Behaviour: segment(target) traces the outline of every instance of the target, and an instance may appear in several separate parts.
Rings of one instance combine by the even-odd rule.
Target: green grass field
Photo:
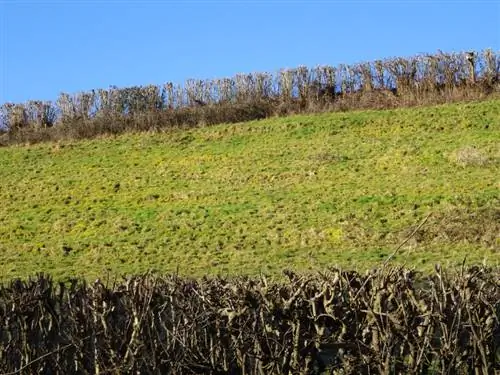
[[[32,275],[37,272],[49,272],[59,279],[78,276],[89,278],[144,272],[151,269],[161,272],[179,271],[182,275],[229,274],[279,274],[283,268],[305,271],[334,266],[361,270],[378,265],[431,213],[426,223],[401,248],[393,261],[428,271],[437,262],[450,266],[473,263],[500,264],[500,100],[425,108],[293,116],[232,125],[223,125],[191,130],[176,130],[160,134],[137,134],[86,141],[8,147],[0,149],[0,274],[2,280]]]

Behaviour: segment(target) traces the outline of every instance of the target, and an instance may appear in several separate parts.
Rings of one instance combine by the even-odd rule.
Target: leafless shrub
[[[351,66],[343,64],[337,67],[321,66],[310,69],[304,66],[293,69],[282,69],[276,74],[264,73],[238,74],[232,78],[209,80],[189,79],[184,86],[169,83],[159,86],[152,85],[123,88],[112,86],[106,90],[102,89],[78,93],[73,95],[62,93],[55,104],[34,101],[26,104],[3,104],[1,111],[3,128],[12,131],[29,128],[50,127],[56,123],[79,127],[73,134],[90,134],[92,129],[99,132],[105,129],[116,131],[125,124],[133,129],[142,128],[148,123],[153,129],[174,126],[195,126],[202,124],[212,124],[215,118],[225,123],[248,120],[250,113],[255,113],[255,119],[263,115],[285,115],[302,112],[337,111],[366,108],[390,108],[415,105],[436,104],[461,100],[481,99],[500,92],[500,57],[490,49],[481,52],[449,53],[439,52],[433,55],[396,58],[358,64]],[[116,122],[112,125],[103,125],[103,120]],[[168,118],[167,123],[153,123],[154,119],[163,121]],[[239,113],[244,117],[238,119],[234,116]],[[60,130],[54,130],[54,134],[61,134]],[[266,109],[254,111],[257,107]],[[20,139],[18,135],[10,139]],[[178,121],[187,121],[181,125]],[[219,111],[216,115],[214,107]]]
[[[27,103],[29,109],[30,117],[29,121],[34,127],[39,128],[49,128],[55,125],[57,118],[57,110],[51,102],[35,101],[31,101]]]
[[[28,115],[25,106],[22,104],[7,103],[1,106],[2,116],[4,120],[4,125],[9,132],[14,132],[24,128],[28,127],[29,124],[28,119]]]
[[[384,268],[363,274],[335,269],[309,276],[284,271],[285,282],[271,282],[263,276],[258,280],[245,277],[229,279],[218,278],[184,279],[174,276],[148,276],[127,278],[120,284],[109,287],[98,281],[91,285],[75,280],[57,284],[44,274],[28,281],[15,280],[0,289],[0,319],[3,323],[0,335],[0,372],[5,373],[78,373],[263,374],[319,374],[324,372],[349,374],[492,373],[499,370],[497,358],[500,353],[500,270],[475,267],[449,273],[437,266],[433,275],[424,275],[401,267]]]

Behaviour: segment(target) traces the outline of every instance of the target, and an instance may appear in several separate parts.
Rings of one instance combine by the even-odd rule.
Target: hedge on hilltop
[[[480,52],[450,53],[439,52],[433,55],[422,55],[406,58],[393,58],[351,65],[307,67],[303,66],[293,69],[283,69],[274,74],[268,73],[239,74],[234,77],[209,80],[188,80],[183,86],[170,83],[137,87],[100,89],[73,94],[61,93],[56,103],[45,101],[30,101],[26,103],[5,103],[0,108],[0,145],[25,141],[33,142],[61,138],[89,138],[101,134],[116,134],[126,131],[155,130],[167,128],[240,122],[291,113],[372,108],[388,108],[424,104],[435,104],[460,100],[481,99],[499,92],[500,58],[496,52],[488,49]]]

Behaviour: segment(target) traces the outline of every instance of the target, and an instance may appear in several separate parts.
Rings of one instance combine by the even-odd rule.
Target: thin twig
[[[432,214],[432,212],[431,211],[424,219],[410,235],[402,242],[398,245],[398,246],[390,256],[384,261],[383,266],[385,267],[387,264],[397,253],[416,233],[427,221]]]
[[[60,351],[62,351],[74,345],[75,344],[71,343],[66,345],[51,352],[45,354],[31,361],[17,370],[12,372],[5,373],[1,373],[0,375],[12,375],[19,374],[32,365],[37,362]]]
[[[396,249],[394,251],[384,262],[382,266],[382,268],[384,268],[390,260],[394,257],[404,244],[408,242],[415,234],[425,223],[429,218],[432,214],[432,212],[430,212],[418,226],[404,241],[400,243]],[[354,300],[356,300],[359,294],[364,288],[368,283],[373,276],[373,274],[370,274],[366,279],[354,297]]]
[[[76,344],[74,343],[69,343],[62,347],[50,352],[43,355],[31,361],[17,370],[11,372],[5,373],[0,373],[0,375],[14,375],[18,374],[22,372],[27,368],[39,361],[58,352],[65,350],[71,346],[76,346]],[[93,336],[89,335],[81,339],[81,341],[84,341],[89,339]],[[101,334],[103,332],[98,330],[97,334]]]

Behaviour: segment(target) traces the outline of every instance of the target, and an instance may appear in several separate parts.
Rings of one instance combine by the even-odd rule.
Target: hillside
[[[408,239],[393,259],[426,271],[436,263],[453,266],[481,262],[492,265],[500,264],[500,179],[500,99],[481,102],[407,109],[304,115],[188,130],[123,135],[96,139],[0,148],[0,274],[2,278],[25,277],[39,271],[49,272],[58,278],[81,276],[88,278],[142,272],[152,269],[163,272],[172,271],[190,275],[280,273],[284,267],[305,271],[335,265],[363,270],[375,265],[389,256],[399,244]],[[426,222],[412,237],[407,237],[427,218]]]

